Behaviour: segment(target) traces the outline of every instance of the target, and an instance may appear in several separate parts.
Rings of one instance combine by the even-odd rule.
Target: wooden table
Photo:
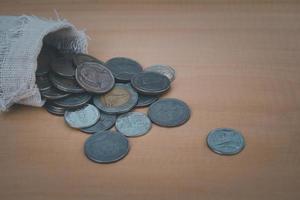
[[[7,200],[15,199],[46,200],[126,199],[151,200],[200,199],[211,200],[256,199],[300,199],[300,9],[300,5],[292,3],[254,4],[249,1],[242,4],[228,4],[217,1],[201,3],[197,1],[166,3],[167,1],[151,3],[147,0],[122,3],[122,1],[45,1],[30,0],[25,3],[21,1],[5,1],[0,3],[0,15],[11,15],[30,14],[47,17],[55,17],[53,9],[57,10],[60,16],[67,19],[81,29],[85,28],[90,38],[89,45],[89,53],[105,61],[113,56],[127,56],[137,60],[145,67],[155,63],[168,64],[176,68],[177,76],[170,92],[163,97],[174,97],[186,101],[192,110],[192,116],[188,123],[178,128],[162,128],[154,125],[150,133],[142,137],[130,139],[131,151],[126,158],[114,164],[102,165],[91,162],[83,155],[83,143],[90,136],[70,128],[65,124],[63,118],[51,115],[41,108],[16,106],[8,113],[0,114],[0,199]],[[210,151],[206,145],[206,137],[209,131],[217,127],[231,127],[241,131],[246,139],[247,147],[237,156],[220,156]]]

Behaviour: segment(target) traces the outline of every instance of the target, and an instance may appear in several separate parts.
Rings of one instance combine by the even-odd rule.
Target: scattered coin
[[[85,128],[83,128],[80,130],[86,133],[95,133],[104,131],[110,129],[115,123],[116,119],[116,115],[108,114],[101,112],[100,113],[100,117],[98,121],[93,125],[89,127]]]
[[[190,117],[190,110],[186,103],[180,100],[172,98],[164,98],[166,99],[161,99],[157,101],[150,106],[148,111],[148,115],[152,122],[158,125],[168,127],[172,127],[179,126],[187,122]]]
[[[80,54],[75,54],[73,58],[73,63],[77,66],[81,64],[81,63],[90,62],[96,62],[102,64],[100,65],[104,65],[104,62],[103,62],[96,58],[86,54],[78,53]]]
[[[165,76],[155,72],[141,72],[132,78],[131,83],[132,85],[139,93],[147,95],[158,95],[163,93],[167,91],[170,87],[170,80]]]
[[[151,128],[152,124],[150,120],[144,113],[138,112],[128,112],[130,113],[126,113],[119,116],[116,121],[116,129],[121,133],[128,137],[134,137],[143,135],[147,133]]]
[[[50,87],[49,89],[42,91],[41,92],[42,97],[43,97],[47,99],[52,100],[60,99],[66,97],[70,95],[70,93],[67,93],[59,90],[54,87]]]
[[[49,113],[59,116],[63,116],[65,112],[66,109],[52,104],[48,102],[46,102],[46,104],[44,106]]]
[[[117,81],[122,82],[129,82],[133,76],[140,72],[142,72],[143,69],[141,65],[137,62],[131,59],[122,57],[116,57],[109,60],[105,63],[105,67],[106,65],[108,69],[110,69],[114,76]]]
[[[136,107],[145,107],[150,105],[159,99],[159,97],[158,96],[146,95],[139,94],[138,97],[138,101],[136,105]]]
[[[92,96],[86,93],[81,93],[83,94],[72,94],[64,98],[55,100],[51,102],[57,106],[63,107],[66,108],[76,108],[84,106],[87,102],[88,103]]]
[[[73,62],[70,58],[70,56],[62,56],[60,57],[56,57],[51,63],[51,67],[54,72],[59,75],[65,78],[67,78],[74,79],[75,75],[75,65],[74,67]]]
[[[49,80],[48,76],[46,75],[42,76],[36,76],[36,83],[40,91],[44,91],[48,89],[52,86],[51,82]]]
[[[112,89],[114,85],[115,81],[113,76],[110,70],[109,70],[104,66],[99,63],[93,62],[86,62],[79,64],[76,69],[76,79],[78,83],[82,87],[87,91],[95,93],[105,93]]]
[[[230,128],[219,128],[211,131],[208,135],[207,139],[207,143],[210,149],[216,153],[218,154],[225,155],[233,155],[238,153],[243,150],[244,146],[245,146],[245,142],[244,138],[240,132]]]
[[[86,91],[75,81],[77,80],[67,79],[66,79],[60,76],[53,73],[50,73],[49,75],[49,79],[50,79],[53,85],[54,86],[58,89],[68,93],[82,93]]]
[[[169,78],[170,82],[174,81],[175,80],[175,76],[176,72],[175,71],[172,67],[167,65],[163,65],[157,64],[158,65],[153,65],[149,67],[146,68],[145,71],[150,71],[159,73],[163,75],[164,75]]]
[[[129,142],[125,136],[118,132],[107,131],[103,131],[105,132],[96,133],[89,137],[86,141],[84,146],[84,150],[87,157],[91,160],[98,163],[112,163],[117,161],[123,158],[128,154],[129,150]]]
[[[98,109],[94,106],[90,104],[87,105],[81,108],[74,110],[66,110],[64,116],[66,122],[70,127],[77,128],[83,128],[88,127],[93,125],[98,121],[100,117],[100,113]]]
[[[126,84],[122,84],[118,83],[120,84],[115,84],[115,85],[112,90],[105,94],[99,96],[99,95],[94,96],[93,101],[96,106],[101,110],[109,114],[118,114],[127,112],[131,110],[136,104],[138,100],[138,94],[132,89],[130,85]]]

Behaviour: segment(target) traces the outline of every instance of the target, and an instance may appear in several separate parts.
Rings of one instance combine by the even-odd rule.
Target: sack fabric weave
[[[35,73],[37,66],[37,58],[43,45],[46,44],[55,47],[64,52],[85,53],[87,50],[87,38],[84,32],[78,30],[70,23],[65,20],[53,20],[23,15],[25,16],[0,16],[0,111],[6,111],[15,103],[41,107],[45,103],[41,98],[40,93],[35,82]]]

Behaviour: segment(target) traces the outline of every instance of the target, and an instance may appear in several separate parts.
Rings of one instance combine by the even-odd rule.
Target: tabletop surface
[[[83,144],[89,135],[68,127],[62,118],[51,115],[45,109],[22,106],[14,106],[9,113],[0,113],[0,199],[28,199],[32,200],[89,199],[190,199],[222,200],[245,199],[300,199],[300,55],[300,5],[292,3],[257,3],[229,4],[218,1],[199,3],[192,1],[185,3],[166,1],[145,1],[97,1],[31,1],[0,1],[0,15],[16,15],[27,14],[55,18],[54,8],[61,18],[66,18],[80,29],[85,29],[90,38],[88,50],[90,54],[104,61],[116,56],[124,56],[136,59],[145,67],[155,63],[172,65],[178,73],[171,90],[162,98],[171,97],[182,99],[190,106],[192,113],[190,120],[185,125],[175,128],[164,128],[154,125],[149,134],[141,137],[129,139],[131,147],[130,153],[122,161],[112,164],[97,164],[88,160],[83,153]],[[240,154],[233,156],[221,156],[212,152],[206,145],[206,137],[209,131],[219,127],[229,127],[241,131],[245,137],[246,147]],[[138,110],[146,113],[147,108]]]

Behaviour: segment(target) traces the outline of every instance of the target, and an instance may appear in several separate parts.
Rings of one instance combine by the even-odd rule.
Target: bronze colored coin
[[[111,114],[118,114],[122,113],[127,112],[133,108],[136,104],[138,99],[138,96],[136,92],[132,89],[130,85],[126,84],[115,84],[114,88],[109,92],[103,95],[99,96],[95,96],[93,100],[95,105],[101,110],[104,112]]]
[[[111,90],[115,83],[114,78],[110,70],[108,70],[105,66],[95,62],[85,62],[78,65],[76,71],[76,76],[75,76],[78,83],[80,85],[87,91],[95,93],[100,93],[98,94],[109,92],[107,91]]]
[[[79,54],[75,54],[73,58],[73,63],[77,66],[81,64],[81,63],[88,62],[96,62],[101,64],[104,65],[104,64],[105,63],[100,60],[92,56],[86,54],[80,53]]]

